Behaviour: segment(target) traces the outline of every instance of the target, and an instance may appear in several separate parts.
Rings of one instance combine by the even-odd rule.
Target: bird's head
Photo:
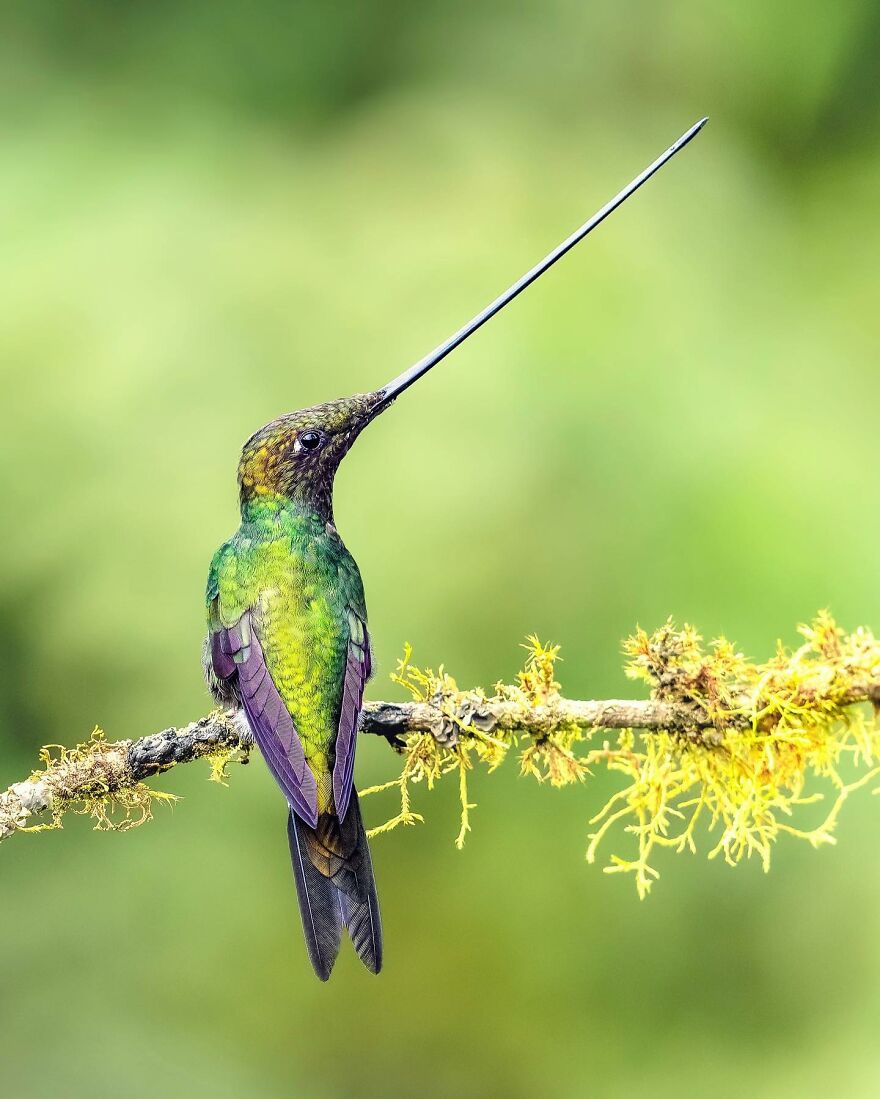
[[[241,503],[243,509],[255,501],[279,497],[292,500],[316,512],[328,521],[332,521],[332,487],[337,468],[361,431],[389,402],[381,392],[351,396],[284,415],[268,423],[253,435],[244,446],[238,469]]]

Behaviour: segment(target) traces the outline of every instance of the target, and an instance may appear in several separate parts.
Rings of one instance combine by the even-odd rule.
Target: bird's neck
[[[267,528],[284,527],[292,522],[300,526],[304,521],[322,529],[333,525],[332,496],[328,491],[326,499],[304,498],[296,494],[288,495],[275,492],[262,492],[243,498],[241,502],[241,516],[243,524],[253,525]]]
[[[286,473],[283,469],[268,476],[252,472],[243,477],[240,472],[239,486],[242,516],[246,519],[246,512],[263,515],[285,509],[297,511],[300,515],[313,515],[326,523],[333,523],[333,512],[332,499],[335,467],[326,463],[302,469],[295,478]]]

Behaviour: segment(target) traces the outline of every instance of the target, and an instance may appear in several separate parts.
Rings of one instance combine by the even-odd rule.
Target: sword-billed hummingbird
[[[308,953],[318,978],[329,979],[345,928],[366,968],[378,973],[382,963],[382,934],[371,860],[353,779],[356,736],[364,689],[371,672],[371,651],[364,594],[359,570],[335,528],[332,505],[333,475],[359,433],[402,393],[564,255],[694,137],[706,122],[699,121],[601,210],[452,337],[383,388],[281,416],[256,432],[245,444],[238,468],[242,525],[212,558],[207,585],[208,637],[205,653],[206,678],[217,702],[239,711],[288,803],[288,838]]]

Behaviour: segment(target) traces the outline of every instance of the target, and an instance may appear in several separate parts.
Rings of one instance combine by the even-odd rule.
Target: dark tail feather
[[[343,889],[341,896],[344,922],[356,952],[366,967],[376,975],[381,969],[383,957],[382,929],[376,888],[368,842],[361,816],[357,793],[353,788],[342,829],[352,837],[353,851],[349,859],[349,865],[357,884],[355,889]]]
[[[331,880],[320,873],[310,859],[310,850],[315,842],[315,832],[290,809],[288,820],[288,834],[291,856],[307,950],[315,972],[322,981],[328,980],[339,949],[343,919],[335,888]]]
[[[329,814],[320,814],[316,830],[312,828],[291,811],[288,820],[290,850],[308,953],[316,973],[323,982],[329,978],[339,949],[342,926],[346,927],[357,953],[369,970],[378,974],[382,963],[382,942],[380,918],[369,850],[361,818],[357,795],[353,790],[344,822]]]

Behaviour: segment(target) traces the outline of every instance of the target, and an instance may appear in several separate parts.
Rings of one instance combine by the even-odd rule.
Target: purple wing
[[[349,611],[350,634],[342,700],[336,743],[336,755],[333,773],[333,796],[337,815],[342,821],[347,811],[352,791],[356,740],[365,684],[371,673],[370,643],[366,623],[355,611]]]
[[[215,674],[222,679],[228,679],[237,671],[237,685],[250,728],[269,768],[292,808],[305,821],[315,828],[318,816],[316,781],[306,761],[302,745],[291,717],[269,673],[259,639],[253,627],[250,612],[246,612],[232,627],[218,629],[211,637],[211,653]]]

